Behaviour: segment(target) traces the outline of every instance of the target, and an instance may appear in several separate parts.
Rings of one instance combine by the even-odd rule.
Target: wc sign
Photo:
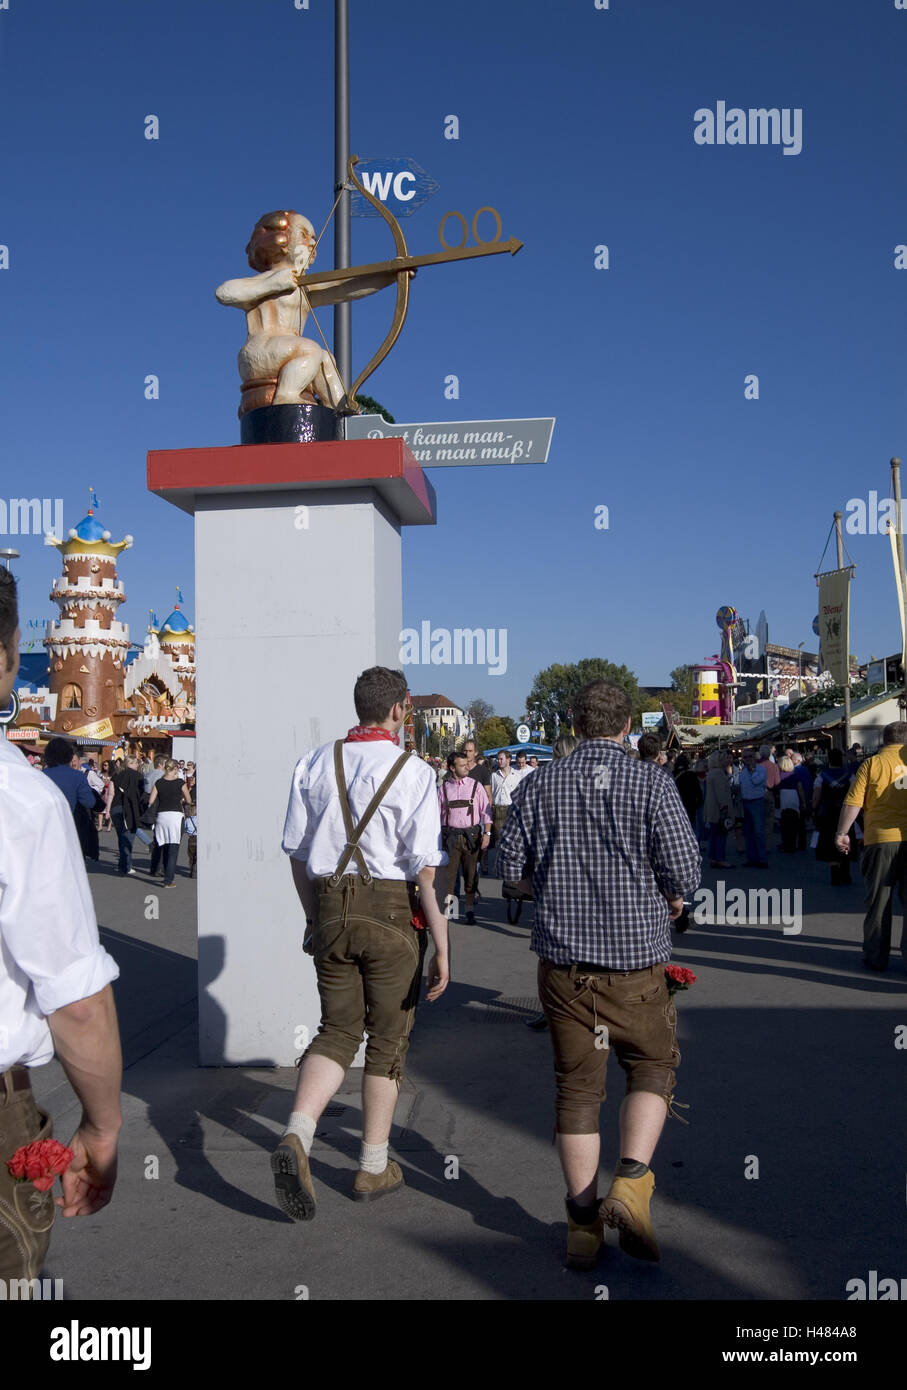
[[[390,210],[397,218],[408,216],[417,210],[439,189],[439,184],[414,161],[400,157],[374,158],[360,158],[355,171],[367,190]],[[351,216],[375,217],[380,215],[375,208],[364,199],[358,190],[354,190],[350,199]]]

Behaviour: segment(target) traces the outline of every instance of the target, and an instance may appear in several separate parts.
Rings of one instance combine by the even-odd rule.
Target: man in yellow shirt
[[[836,845],[843,854],[849,847],[848,833],[862,808],[864,812],[864,847],[861,859],[861,870],[866,888],[866,914],[863,927],[864,943],[863,956],[866,967],[880,972],[887,970],[891,942],[893,891],[897,885],[903,907],[907,905],[907,722],[897,722],[884,727],[882,751],[861,763],[843,804],[837,828]],[[902,923],[901,954],[907,967],[907,934]]]

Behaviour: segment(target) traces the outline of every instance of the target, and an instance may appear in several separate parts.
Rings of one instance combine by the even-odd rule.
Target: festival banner
[[[847,687],[849,683],[849,584],[852,571],[851,566],[819,575],[819,617],[821,666],[830,673],[836,684]]]

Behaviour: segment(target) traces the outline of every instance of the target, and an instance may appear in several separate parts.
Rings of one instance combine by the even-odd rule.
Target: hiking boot
[[[654,1174],[650,1171],[640,1178],[614,1178],[609,1191],[602,1204],[604,1219],[611,1228],[619,1231],[619,1243],[622,1250],[633,1258],[656,1262],[661,1259],[650,1216],[649,1205],[654,1188]]]
[[[354,1201],[362,1202],[371,1201],[395,1191],[404,1185],[403,1171],[395,1161],[388,1161],[386,1169],[380,1174],[373,1174],[360,1170],[355,1175],[353,1186],[352,1197]]]
[[[300,1139],[296,1134],[287,1133],[270,1158],[271,1168],[274,1175],[276,1200],[281,1209],[293,1220],[304,1221],[313,1219],[316,1211],[315,1195],[308,1160]]]
[[[596,1263],[600,1249],[604,1241],[604,1215],[600,1202],[596,1219],[590,1224],[575,1223],[568,1206],[567,1213],[568,1228],[567,1237],[566,1267],[577,1269],[592,1269]]]

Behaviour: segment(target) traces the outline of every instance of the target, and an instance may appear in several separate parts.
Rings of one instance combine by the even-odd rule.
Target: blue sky
[[[889,486],[888,458],[905,454],[905,272],[894,269],[895,247],[907,242],[907,189],[903,176],[907,15],[890,0],[766,0],[754,6],[720,0],[616,0],[603,12],[590,0],[433,3],[351,0],[352,149],[363,155],[404,155],[421,163],[441,190],[403,226],[414,252],[436,251],[441,214],[493,204],[522,253],[422,271],[413,283],[409,321],[396,349],[366,386],[403,422],[556,415],[548,466],[434,470],[439,525],[404,531],[404,624],[507,629],[507,674],[466,667],[408,667],[414,692],[487,698],[499,711],[519,715],[536,670],[595,655],[628,665],[646,685],[716,650],[715,609],[728,602],[753,621],[765,609],[772,641],[812,644],[816,568],[835,508]],[[180,584],[193,615],[192,520],[145,491],[147,449],[238,443],[236,359],[243,322],[213,299],[215,285],[244,271],[243,247],[260,212],[291,205],[321,227],[333,203],[332,9],[328,0],[161,0],[140,6],[117,0],[13,0],[0,12],[1,244],[9,247],[10,268],[0,272],[0,496],[61,496],[66,529],[85,515],[89,484],[98,492],[105,526],[136,541],[119,566],[129,600],[121,614],[139,639],[150,607],[164,617]],[[851,647],[862,660],[901,646],[887,538],[846,536],[855,563]],[[696,144],[693,112],[717,105],[801,109],[803,148]],[[47,594],[59,560],[37,537],[0,538],[18,547],[23,619],[52,616]],[[353,307],[354,367],[368,360],[390,323],[392,290]],[[384,223],[353,219],[354,262],[394,254]],[[144,400],[146,374],[160,376],[160,400]],[[144,140],[146,114],[160,117],[160,140]],[[444,139],[446,115],[459,116],[460,140]],[[758,374],[760,399],[744,399],[745,376]],[[320,243],[318,269],[330,268],[331,233]],[[609,246],[610,270],[594,269],[598,244]],[[444,399],[447,375],[459,376],[460,399]],[[609,529],[593,526],[598,505],[609,507]]]

